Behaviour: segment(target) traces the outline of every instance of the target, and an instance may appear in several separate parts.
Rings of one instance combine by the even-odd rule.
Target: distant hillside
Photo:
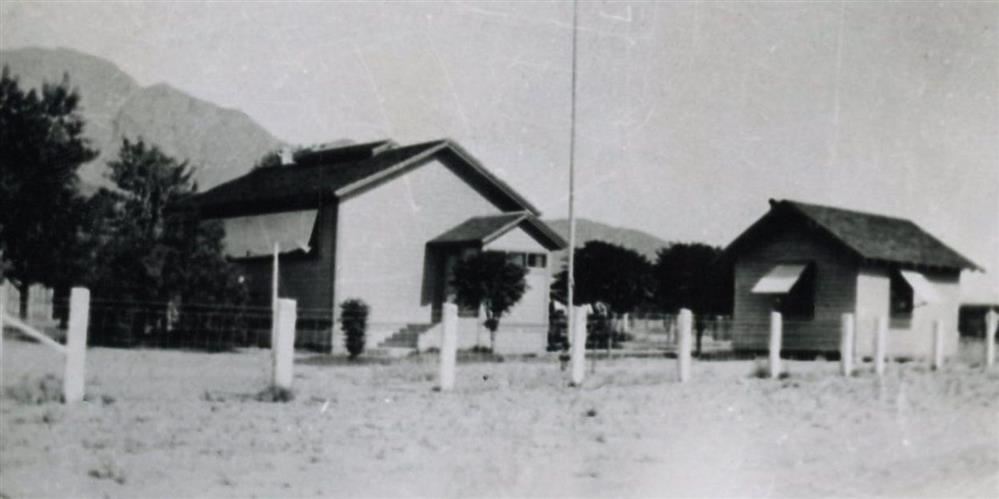
[[[597,240],[615,244],[637,251],[651,261],[655,261],[657,251],[668,244],[666,241],[645,232],[633,229],[612,226],[585,219],[576,219],[576,244],[580,247],[590,240]],[[568,240],[569,224],[567,219],[545,221],[564,239]]]
[[[201,188],[205,189],[244,173],[265,153],[280,147],[281,142],[241,111],[224,108],[190,96],[165,84],[142,87],[131,77],[109,61],[68,49],[27,48],[0,52],[0,64],[9,66],[12,74],[18,77],[22,88],[37,88],[45,81],[58,83],[67,72],[71,83],[81,94],[82,114],[87,122],[85,134],[102,153],[97,159],[81,168],[80,176],[84,183],[102,185],[108,182],[103,178],[107,161],[116,157],[123,136],[133,139],[141,136],[175,158],[188,161],[197,168],[196,178]]]

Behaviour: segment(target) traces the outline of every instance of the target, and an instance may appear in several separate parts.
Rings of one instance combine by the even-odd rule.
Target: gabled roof
[[[340,199],[373,187],[400,174],[437,158],[480,180],[482,186],[503,203],[502,209],[523,210],[538,214],[538,210],[509,186],[486,170],[483,165],[451,140],[439,140],[395,148],[390,140],[326,149],[301,155],[302,164],[258,168],[240,177],[217,186],[193,198],[191,202],[206,217],[235,216],[256,213],[314,207],[325,200]]]
[[[474,243],[484,245],[495,240],[521,224],[527,224],[527,230],[549,250],[558,250],[566,247],[567,243],[546,224],[529,212],[512,212],[493,215],[473,217],[431,240],[428,244],[437,245],[467,244]]]
[[[767,231],[770,226],[792,220],[802,221],[821,232],[859,258],[867,261],[897,264],[902,266],[953,269],[980,269],[977,265],[955,251],[911,221],[904,219],[788,200],[771,200],[771,210],[727,247],[724,254],[739,252],[741,248]]]

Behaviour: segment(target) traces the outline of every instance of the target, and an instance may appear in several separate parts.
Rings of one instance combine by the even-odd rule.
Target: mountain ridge
[[[652,262],[655,261],[658,250],[668,245],[667,241],[641,230],[611,225],[584,218],[576,218],[576,246],[580,247],[589,241],[596,240],[619,245],[637,252]],[[564,239],[568,240],[569,223],[567,219],[553,219],[544,221]],[[560,258],[567,250],[562,250],[555,258]]]
[[[195,178],[202,189],[208,188],[246,173],[261,156],[282,146],[284,142],[278,139],[241,110],[224,107],[190,95],[166,82],[143,86],[111,61],[69,48],[53,48],[28,47],[0,51],[0,64],[10,68],[11,75],[17,77],[22,88],[40,88],[43,82],[59,82],[67,73],[71,86],[79,91],[81,98],[80,113],[86,121],[84,134],[100,152],[97,158],[81,167],[78,173],[83,184],[91,186],[109,185],[106,175],[108,162],[116,157],[123,139],[136,140],[140,137],[176,159],[189,162],[195,169]]]

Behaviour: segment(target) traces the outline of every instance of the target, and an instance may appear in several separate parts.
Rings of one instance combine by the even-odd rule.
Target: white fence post
[[[579,387],[583,381],[585,373],[585,358],[587,331],[588,312],[585,306],[575,306],[571,312],[575,314],[574,319],[574,331],[572,331],[571,348],[571,362],[572,366],[571,377],[572,384]]]
[[[284,389],[291,389],[293,378],[294,347],[297,316],[297,301],[292,299],[278,299],[275,321],[277,326],[272,345],[273,365],[273,386]]]
[[[989,369],[995,362],[995,343],[997,327],[999,327],[999,313],[990,309],[986,316],[986,329],[985,333],[986,349],[985,369]]]
[[[943,321],[939,320],[935,320],[933,323],[932,352],[932,369],[937,370],[942,369],[944,362],[944,332]]]
[[[886,317],[881,316],[877,318],[876,325],[876,331],[874,339],[874,357],[875,371],[878,376],[884,375],[886,364],[886,357],[888,326],[888,322]]]
[[[685,382],[690,379],[691,371],[691,355],[693,319],[692,312],[688,309],[681,309],[678,318],[678,341],[677,358],[678,376],[680,382]]]
[[[769,352],[769,372],[770,378],[775,379],[779,377],[781,370],[781,359],[780,354],[782,346],[782,316],[780,312],[772,311],[770,315]]]
[[[457,339],[458,309],[456,304],[450,303],[443,304],[442,336],[440,350],[440,361],[439,386],[441,391],[449,391],[454,388],[455,378]]]
[[[852,375],[854,358],[855,324],[854,319],[854,315],[850,313],[844,313],[841,317],[841,330],[840,359],[842,375],[848,377]]]
[[[63,387],[64,402],[68,404],[83,401],[85,392],[85,362],[89,316],[90,293],[88,288],[76,287],[71,289],[70,304],[70,312],[66,342],[66,354]]]

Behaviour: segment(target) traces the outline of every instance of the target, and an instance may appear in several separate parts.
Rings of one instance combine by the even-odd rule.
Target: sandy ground
[[[838,376],[833,362],[789,362],[789,379],[752,379],[752,361],[695,362],[693,382],[676,383],[674,360],[626,359],[600,362],[582,388],[567,388],[565,375],[554,360],[461,363],[455,393],[432,392],[436,370],[434,357],[382,365],[317,364],[302,358],[296,366],[296,399],[289,403],[264,403],[251,398],[267,384],[268,351],[213,354],[169,351],[96,349],[88,352],[88,401],[70,408],[54,402],[34,406],[4,395],[0,412],[0,492],[7,497],[59,496],[113,497],[490,496],[781,496],[999,496],[999,370],[988,374],[961,363],[933,373],[920,364],[891,365],[888,377],[880,381],[866,371],[849,380]],[[4,353],[3,384],[7,388],[36,383],[48,372],[61,377],[60,359],[42,346],[8,340]]]

